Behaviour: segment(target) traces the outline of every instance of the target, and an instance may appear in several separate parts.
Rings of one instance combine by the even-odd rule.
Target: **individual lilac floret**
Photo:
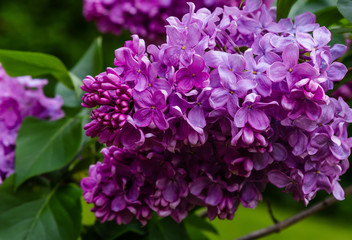
[[[347,127],[352,121],[352,110],[342,98],[335,99],[328,96],[327,91],[333,88],[333,84],[343,79],[348,69],[336,60],[347,50],[341,43],[329,47],[330,33],[327,28],[318,26],[312,13],[304,13],[296,17],[294,23],[289,19],[281,19],[278,24],[274,20],[275,10],[269,6],[273,1],[247,1],[239,1],[232,1],[236,6],[224,6],[213,11],[203,8],[196,11],[193,3],[189,3],[189,13],[181,18],[169,17],[166,33],[166,43],[146,46],[145,42],[136,35],[122,47],[115,51],[114,67],[94,77],[87,77],[82,88],[86,93],[83,98],[83,106],[92,108],[92,121],[85,126],[87,136],[99,136],[99,141],[112,147],[103,150],[104,162],[92,166],[89,177],[82,181],[85,199],[96,206],[92,209],[101,221],[114,220],[120,223],[128,223],[134,216],[144,224],[154,211],[161,217],[171,216],[177,222],[182,221],[193,208],[198,206],[207,208],[209,219],[232,219],[239,205],[249,208],[255,208],[268,183],[291,193],[294,199],[308,204],[319,190],[324,190],[340,201],[345,197],[339,180],[349,167],[348,158],[351,152],[352,138],[348,136]],[[7,124],[18,116],[14,113],[7,115]]]
[[[31,116],[42,119],[56,120],[64,116],[64,113],[61,109],[63,102],[61,97],[57,96],[54,98],[48,98],[44,95],[43,88],[47,83],[49,81],[42,79],[33,79],[29,76],[24,76],[15,78],[8,76],[0,64],[0,133],[0,184],[10,175],[15,171],[14,167],[16,139],[18,131],[24,118]]]

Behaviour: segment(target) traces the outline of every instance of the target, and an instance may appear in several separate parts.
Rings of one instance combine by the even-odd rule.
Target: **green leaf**
[[[336,6],[332,6],[323,9],[315,13],[316,17],[316,22],[320,24],[322,26],[326,26],[326,27],[330,26],[335,23],[337,23],[340,19],[344,18],[343,17],[339,11]]]
[[[83,198],[83,196],[81,196],[82,214],[82,224],[84,225],[91,226],[95,224],[96,218],[93,212],[90,211],[91,208],[94,207],[94,204],[88,204]]]
[[[55,121],[48,121],[31,118],[26,118],[23,122],[19,131],[16,146],[16,159],[15,163],[16,167],[15,180],[15,186],[16,188],[27,179],[34,176],[56,170],[63,167],[71,161],[80,148],[82,137],[82,117],[77,117],[75,118],[65,118]]]
[[[80,79],[74,74],[70,72],[70,76],[72,80],[72,82],[74,86],[74,90],[72,90],[68,88],[64,85],[60,83],[56,85],[56,91],[55,89],[56,94],[60,95],[62,98],[64,102],[64,106],[67,107],[77,107],[81,108],[81,100],[83,95],[83,91],[81,90],[82,80]]]
[[[116,225],[118,224],[114,221],[110,221],[102,223],[98,221],[96,221],[95,225],[89,228],[87,232],[83,237],[84,240],[114,240],[120,237],[122,237],[123,240],[125,235],[127,234],[136,236],[138,236],[131,239],[141,239],[141,237],[140,236],[145,234],[145,229],[142,228],[141,223],[136,220],[134,220],[128,224],[120,225]]]
[[[50,75],[70,89],[74,88],[71,78],[68,71],[63,63],[59,59],[54,56],[49,55],[41,53],[27,52],[8,50],[0,50],[0,61],[2,65],[6,71],[10,76],[19,76],[30,75],[33,77],[42,77],[46,75]]]
[[[14,239],[19,240],[76,240],[80,234],[81,226],[81,207],[80,203],[81,189],[72,185],[67,185],[61,187],[57,186],[53,189],[42,185],[28,185],[21,187],[15,192],[13,192],[13,183],[12,179],[7,179],[4,184],[0,189],[0,240]]]
[[[184,221],[186,225],[189,225],[201,230],[203,230],[217,234],[218,234],[218,232],[216,228],[210,223],[203,218],[202,218],[197,215],[193,213],[191,215],[190,213]]]
[[[291,9],[291,8],[297,0],[278,0],[277,3],[277,21],[278,21],[283,18],[286,18],[288,15]]]
[[[83,56],[76,65],[72,68],[71,72],[76,75],[79,79],[83,79],[84,78],[88,75],[92,75],[94,76],[98,74],[103,71],[103,66],[102,45],[102,39],[103,38],[99,37],[95,39],[95,40],[91,45]]]
[[[337,5],[338,10],[339,10],[344,17],[351,23],[352,23],[352,0],[338,0]]]
[[[190,240],[184,224],[183,222],[179,223],[177,223],[172,219],[169,217],[159,220],[154,219],[150,222],[149,227],[149,233],[148,240]]]
[[[187,225],[187,223],[185,226],[188,234],[190,238],[190,240],[209,240],[209,238],[201,231],[197,228],[191,225]]]

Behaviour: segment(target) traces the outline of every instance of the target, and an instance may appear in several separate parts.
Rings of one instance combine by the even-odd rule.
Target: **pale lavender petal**
[[[236,113],[234,118],[234,122],[236,127],[243,128],[247,122],[248,120],[248,108],[242,107],[244,108],[240,108]]]
[[[320,47],[325,46],[330,42],[331,38],[331,34],[329,30],[324,26],[314,30],[313,32],[313,36],[315,41],[318,45]]]
[[[210,102],[213,108],[218,108],[223,106],[227,103],[229,96],[229,90],[221,88],[217,88],[212,91],[210,99]]]
[[[189,113],[188,116],[189,121],[195,126],[203,128],[206,126],[206,122],[203,109],[201,107],[197,106],[196,106],[192,108]]]
[[[345,199],[345,194],[343,189],[339,183],[338,182],[334,182],[336,183],[333,186],[333,195],[337,200],[341,200],[340,201]]]
[[[299,32],[297,32],[296,35],[297,42],[307,50],[311,51],[312,50],[314,49],[315,45],[315,43],[313,39],[310,34]]]
[[[268,70],[268,75],[270,79],[274,82],[279,82],[284,80],[289,72],[288,69],[285,64],[284,64],[280,62],[276,62],[272,64]]]
[[[235,88],[237,96],[241,98],[244,98],[247,94],[248,90],[254,89],[255,88],[257,84],[256,85],[255,81],[243,79],[244,80],[239,80],[236,85],[236,88]]]
[[[339,62],[335,62],[330,65],[328,70],[327,73],[328,79],[332,81],[339,81],[343,79],[347,72],[347,69],[345,65]]]
[[[305,12],[301,14],[300,14],[295,17],[295,24],[296,26],[300,26],[308,24],[315,23],[316,19],[315,15],[313,13],[309,12]]]
[[[285,64],[288,68],[292,68],[295,64],[296,66],[299,56],[299,50],[296,44],[290,44],[284,49],[283,53],[282,58]]]

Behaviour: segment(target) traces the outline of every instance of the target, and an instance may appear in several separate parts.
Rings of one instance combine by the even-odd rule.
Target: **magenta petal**
[[[285,64],[284,64],[280,62],[276,62],[272,64],[268,70],[268,75],[270,79],[274,82],[279,82],[284,80],[289,72],[288,69]]]
[[[279,143],[274,143],[273,145],[272,143],[273,151],[271,153],[272,157],[277,161],[282,161],[286,160],[286,159],[288,155],[286,147]]]
[[[345,65],[341,63],[337,62],[335,62],[330,65],[328,70],[327,73],[328,79],[332,81],[339,81],[343,79],[347,72],[347,69]]]
[[[234,118],[234,122],[236,127],[243,128],[247,122],[248,120],[248,108],[244,107],[240,108],[236,113]]]
[[[216,68],[223,64],[224,64],[225,59],[227,58],[228,54],[223,52],[211,50],[211,51],[205,53],[203,57],[205,62],[207,66],[214,68]]]
[[[212,107],[217,108],[224,106],[227,102],[229,97],[229,90],[221,88],[215,88],[211,94],[210,98],[210,102],[212,106]]]
[[[171,203],[176,201],[178,197],[178,190],[175,182],[173,181],[169,181],[166,186],[162,193],[166,201],[171,202]]]
[[[269,172],[268,173],[268,180],[274,185],[279,188],[283,188],[288,186],[291,182],[292,180],[285,174],[278,170],[273,170]]]
[[[156,126],[157,127],[161,130],[165,130],[169,128],[169,125],[165,118],[164,114],[158,109],[157,109],[153,111],[152,114],[153,121]],[[137,126],[137,123],[136,124]]]
[[[342,143],[339,145],[333,142],[332,142],[329,147],[332,153],[337,159],[342,160],[347,159],[349,156],[351,152],[349,148],[345,147],[346,146]]]
[[[316,69],[308,63],[302,63],[295,66],[294,66],[292,74],[296,76],[300,76],[301,78],[299,79],[306,78],[313,78],[319,75]]]
[[[243,98],[247,95],[248,90],[254,89],[255,88],[257,84],[256,85],[255,81],[243,79],[244,80],[240,80],[237,82],[235,90],[236,90],[236,95],[237,93],[238,97]]]
[[[152,83],[152,86],[153,88],[166,91],[168,94],[168,96],[171,92],[171,85],[167,80],[162,78],[157,78],[159,79],[155,79]]]
[[[138,91],[142,91],[146,89],[148,85],[147,82],[146,76],[143,74],[138,74],[136,79],[135,80],[136,85],[135,86],[134,88]]]
[[[112,211],[117,212],[121,211],[122,210],[126,207],[126,202],[123,196],[121,195],[116,196],[111,202],[111,206],[110,207]]]
[[[153,95],[152,97],[153,107],[154,105],[157,109],[161,109],[165,108],[166,104],[166,97],[164,93],[160,91],[156,91]]]
[[[297,42],[307,50],[313,50],[315,46],[315,43],[313,39],[310,34],[307,33],[297,32],[296,35]]]
[[[303,133],[299,131],[296,131],[289,136],[289,144],[293,147],[292,154],[296,156],[298,156],[302,154],[306,151],[308,143],[308,137]]]
[[[290,44],[284,49],[282,58],[286,66],[290,68],[297,64],[297,63],[299,56],[299,50],[296,44]]]
[[[224,66],[220,66],[218,69],[219,74],[221,81],[222,84],[225,88],[234,89],[236,85],[236,78],[235,74],[226,67]]]
[[[305,12],[301,14],[300,14],[295,17],[295,25],[297,26],[301,26],[303,25],[315,23],[316,19],[315,15],[313,13],[309,12]]]
[[[194,106],[190,111],[188,115],[188,118],[191,124],[192,123],[194,126],[204,128],[206,126],[206,122],[203,109],[201,107],[197,106]]]
[[[345,199],[345,195],[344,191],[341,186],[338,182],[335,182],[334,186],[333,184],[333,196],[338,200],[343,200]]]
[[[205,177],[199,177],[201,178],[197,178],[190,186],[190,190],[191,194],[195,195],[196,196],[200,195],[203,190],[209,183],[208,179]]]
[[[227,104],[227,108],[228,112],[231,116],[232,117],[234,117],[239,107],[238,104],[238,99],[236,95],[229,95],[229,96]]]
[[[318,180],[317,177],[318,174],[314,172],[310,172],[306,174],[305,175],[304,177],[302,189],[304,194],[308,194],[313,191],[316,186],[317,180]]]
[[[223,197],[223,193],[221,187],[217,184],[213,184],[209,187],[208,191],[208,195],[205,200],[205,203],[208,205],[214,206],[218,205],[221,201]]]
[[[243,136],[242,134],[242,139],[244,143],[249,145],[253,143],[254,141],[254,134],[252,130],[252,129],[245,127],[244,126]]]
[[[251,126],[253,128],[258,131],[264,131],[269,125],[270,121],[266,114],[262,111],[254,109],[250,109],[249,111],[248,109],[248,122]]]
[[[313,32],[313,36],[315,41],[318,45],[320,47],[325,46],[330,42],[331,38],[331,34],[329,30],[324,26],[314,30]]]
[[[259,22],[247,17],[241,17],[238,21],[238,31],[241,33],[246,35],[255,33],[260,27]]]
[[[133,117],[133,119],[135,123],[138,127],[145,127],[149,126],[149,125],[152,121],[152,109],[148,108],[144,108],[137,111],[136,112]]]
[[[193,78],[189,77],[190,78],[184,78],[179,82],[177,84],[177,90],[182,93],[184,93],[184,94],[190,91],[194,87],[193,82]]]
[[[133,98],[137,105],[142,108],[148,108],[152,106],[153,105],[152,98],[152,93],[150,91],[146,90],[141,92],[135,91],[133,93]]]
[[[311,132],[315,130],[318,126],[316,121],[313,121],[304,116],[303,116],[294,120],[293,125],[294,125],[309,132]]]
[[[322,111],[321,107],[317,104],[315,102],[307,101],[304,107],[306,115],[309,119],[314,121],[318,120],[321,115]]]

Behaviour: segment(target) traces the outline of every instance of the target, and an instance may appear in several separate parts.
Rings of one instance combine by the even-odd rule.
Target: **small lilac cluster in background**
[[[18,131],[24,118],[28,116],[38,117],[36,118],[55,120],[63,117],[64,113],[61,109],[63,102],[60,96],[53,98],[47,98],[43,92],[43,87],[47,84],[47,80],[39,79],[33,79],[29,76],[15,77],[9,77],[0,64],[0,134],[0,184],[10,175],[15,171],[14,167],[16,140]]]
[[[334,91],[332,95],[336,98],[341,97],[346,101],[350,100],[352,97],[352,80],[351,80],[344,84]]]
[[[84,0],[83,13],[85,17],[89,21],[95,21],[99,30],[104,33],[109,32],[116,34],[118,34],[124,29],[128,29],[131,33],[140,35],[148,39],[155,39],[165,35],[166,18],[170,16],[182,17],[187,11],[186,0]],[[206,7],[212,10],[218,6],[239,4],[241,0],[195,0],[194,3],[199,7]],[[274,0],[269,0],[270,4]]]
[[[185,218],[190,210],[196,206],[207,207],[209,219],[232,219],[240,203],[247,208],[255,208],[267,184],[270,183],[292,194],[294,199],[301,200],[307,205],[319,189],[331,193],[339,200],[344,199],[344,192],[339,183],[340,176],[345,173],[349,165],[348,158],[352,144],[352,139],[347,137],[347,125],[352,122],[352,111],[342,98],[335,99],[326,95],[327,91],[333,88],[333,83],[342,79],[347,71],[345,66],[335,60],[344,54],[346,46],[339,44],[328,46],[331,36],[328,29],[315,23],[315,15],[307,12],[296,16],[294,20],[284,18],[275,23],[275,12],[260,1],[250,1],[241,8],[224,6],[211,11],[203,7],[195,12],[195,5],[189,2],[190,12],[180,20],[175,17],[168,18],[167,42],[159,46],[150,45],[146,48],[144,41],[135,35],[115,52],[114,68],[110,68],[95,77],[88,76],[84,79],[82,88],[85,92],[82,105],[92,109],[91,122],[85,125],[86,135],[97,138],[109,147],[102,150],[104,161],[91,166],[87,177],[81,182],[86,202],[95,204],[92,210],[100,221],[114,220],[120,224],[129,222],[134,216],[145,225],[154,212],[163,217],[170,216],[178,222]]]

